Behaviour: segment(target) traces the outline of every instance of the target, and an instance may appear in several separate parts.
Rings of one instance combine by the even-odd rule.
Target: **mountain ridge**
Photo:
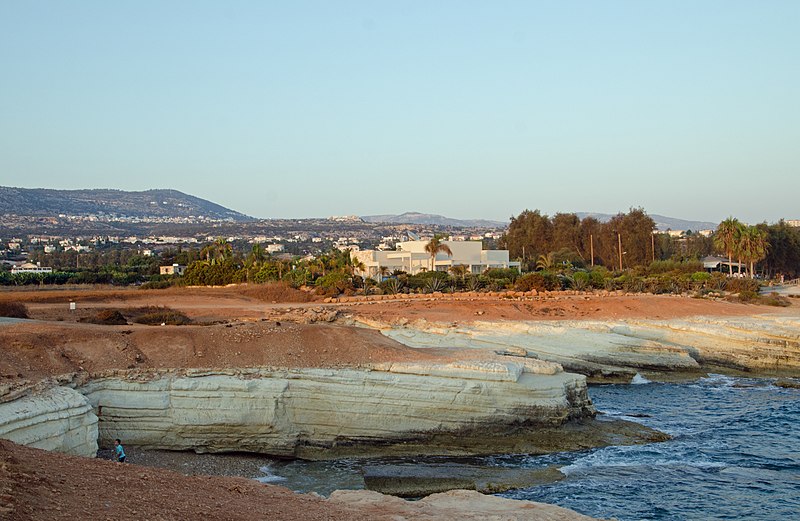
[[[429,214],[417,212],[406,212],[402,214],[389,214],[360,216],[365,222],[376,223],[431,225],[445,225],[463,227],[507,227],[509,222],[504,222],[485,219],[455,219],[436,214]],[[655,214],[647,214],[656,222],[656,229],[660,231],[675,230],[699,230],[716,229],[717,223],[702,221],[688,220]],[[573,212],[581,219],[592,217],[602,222],[609,220],[615,215],[595,212]]]
[[[362,221],[373,223],[408,224],[422,224],[451,226],[462,227],[486,227],[492,228],[508,226],[507,222],[496,221],[485,219],[460,219],[452,218],[436,214],[429,214],[417,212],[406,212],[402,214],[388,214],[361,216]]]
[[[219,220],[248,221],[254,218],[207,200],[172,189],[154,189],[143,191],[129,191],[113,189],[89,189],[63,190],[43,188],[25,188],[0,186],[0,214],[11,214],[35,216],[71,215],[80,216],[88,216],[101,214],[123,216],[134,218],[187,218],[192,217]]]

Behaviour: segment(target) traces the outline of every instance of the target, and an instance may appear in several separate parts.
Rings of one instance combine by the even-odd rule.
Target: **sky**
[[[290,218],[403,213],[409,211],[504,221],[526,209],[614,213],[638,206],[653,214],[717,222],[731,215],[750,223],[800,218],[800,11],[799,1],[482,1],[141,1],[29,1],[0,3],[0,186],[59,188],[176,189],[256,217]]]

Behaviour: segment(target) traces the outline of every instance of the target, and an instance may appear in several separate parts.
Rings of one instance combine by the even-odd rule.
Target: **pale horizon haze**
[[[2,2],[0,12],[0,186],[55,188],[176,189],[256,217],[290,218],[403,213],[409,211],[504,221],[528,208],[548,213],[579,211],[613,213],[641,206],[649,213],[716,223],[730,215],[750,223],[800,218],[800,1],[701,1],[309,2],[140,1],[136,2],[60,1]]]

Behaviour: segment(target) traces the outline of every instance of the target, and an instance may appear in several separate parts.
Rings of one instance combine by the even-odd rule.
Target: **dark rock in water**
[[[363,470],[364,481],[367,489],[401,497],[420,497],[456,489],[475,490],[482,493],[492,494],[519,488],[525,488],[559,481],[565,477],[556,467],[535,469],[495,467],[458,464],[397,464],[365,466]]]
[[[628,414],[625,414],[625,416],[635,418],[651,418],[652,416],[648,414],[640,413],[632,413]]]
[[[796,388],[794,389],[800,388],[800,381],[797,380],[781,379],[776,381],[774,385],[778,387],[787,388]]]

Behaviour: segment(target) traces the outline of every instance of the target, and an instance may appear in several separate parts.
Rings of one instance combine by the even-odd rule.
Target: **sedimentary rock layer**
[[[73,389],[55,386],[47,388],[35,389],[26,395],[0,404],[0,437],[26,446],[78,455],[94,457],[97,450],[98,421],[90,405],[85,397]]]
[[[359,445],[358,454],[368,454],[371,447],[407,441],[421,441],[440,434],[459,435],[522,425],[553,427],[573,419],[594,415],[583,376],[563,372],[557,365],[540,361],[498,357],[491,359],[436,365],[412,364],[386,364],[377,370],[344,369],[260,370],[224,374],[216,373],[163,374],[143,381],[116,377],[98,378],[80,388],[97,412],[101,443],[120,437],[132,444],[146,447],[206,451],[247,451],[299,457],[333,457],[342,452],[335,449]]]
[[[363,490],[343,490],[334,492],[328,501],[333,504],[352,507],[377,519],[400,519],[412,521],[431,521],[436,520],[457,521],[478,521],[493,520],[516,521],[587,521],[595,519],[561,507],[540,503],[507,499],[494,496],[487,496],[475,491],[457,490],[431,495],[418,501],[409,501],[375,492]]]
[[[481,322],[465,324],[440,324],[421,321],[400,325],[386,324],[360,319],[362,325],[379,329],[387,336],[409,346],[420,348],[475,348],[557,362],[566,370],[586,375],[593,381],[629,380],[638,372],[697,372],[708,366],[720,366],[740,370],[793,375],[800,374],[800,319],[795,317],[762,315],[753,317],[734,317],[730,318],[700,317],[667,320],[581,321]]]

